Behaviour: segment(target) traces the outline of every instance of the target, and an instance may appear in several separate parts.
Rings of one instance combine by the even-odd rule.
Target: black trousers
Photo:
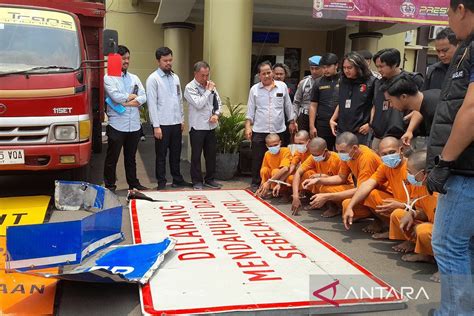
[[[173,183],[182,183],[184,180],[180,171],[180,160],[182,145],[182,135],[181,124],[177,124],[175,125],[161,125],[162,135],[162,139],[159,140],[155,138],[156,168],[156,177],[159,185],[166,184],[166,158],[169,148],[169,162],[171,174],[173,179]]]
[[[108,137],[108,144],[104,167],[104,183],[107,188],[116,189],[116,167],[122,148],[124,149],[124,163],[126,175],[126,179],[129,186],[134,186],[139,184],[136,173],[136,154],[142,130],[140,130],[133,132],[122,132],[115,129],[109,125],[106,128],[106,133]]]
[[[267,149],[265,141],[265,137],[270,133],[259,133],[253,132],[252,135],[251,145],[252,155],[252,185],[260,185],[261,183],[260,171],[265,153],[266,153]],[[282,140],[284,132],[278,134]]]
[[[215,130],[196,130],[192,128],[189,134],[190,135],[191,151],[191,165],[190,170],[192,182],[193,184],[202,183],[203,179],[201,167],[201,155],[203,152],[206,166],[206,174],[204,180],[207,181],[214,180],[214,177],[216,165],[216,149],[217,141],[215,133]]]
[[[309,134],[309,115],[302,113],[298,116],[297,122],[298,126],[298,130],[306,130]]]
[[[329,123],[324,123],[316,121],[316,127],[318,136],[326,140],[328,150],[335,150],[335,140],[336,138],[332,133]]]

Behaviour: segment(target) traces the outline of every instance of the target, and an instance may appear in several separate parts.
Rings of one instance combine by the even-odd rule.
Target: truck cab
[[[101,121],[103,117],[103,68],[96,64],[90,64],[91,59],[102,60],[102,39],[103,19],[105,12],[103,5],[99,3],[60,1],[39,1],[9,1],[15,4],[0,4],[0,90],[0,174],[11,171],[32,171],[72,169],[79,179],[84,177],[90,161],[94,138],[96,151],[100,151],[101,139]],[[29,3],[35,6],[17,5]]]

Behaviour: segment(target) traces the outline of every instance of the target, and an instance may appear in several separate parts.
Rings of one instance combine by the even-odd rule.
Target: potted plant
[[[244,137],[244,131],[246,118],[240,103],[235,105],[231,103],[230,98],[226,97],[223,103],[225,107],[224,114],[220,117],[218,126],[216,129],[217,147],[216,168],[216,178],[222,180],[231,180],[237,171],[239,159],[238,149]]]

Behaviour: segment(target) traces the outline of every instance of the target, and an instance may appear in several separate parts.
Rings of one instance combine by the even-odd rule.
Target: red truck
[[[10,0],[0,3],[0,174],[48,170],[59,170],[70,169],[75,180],[86,180],[92,151],[101,152],[101,123],[103,119],[104,90],[103,85],[104,68],[99,62],[103,59],[103,33],[105,10],[104,4],[97,2],[58,0]]]

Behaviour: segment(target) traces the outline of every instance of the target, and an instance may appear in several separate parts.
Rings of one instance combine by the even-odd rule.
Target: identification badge
[[[178,97],[180,94],[180,86],[178,85],[176,85],[177,93]]]
[[[283,93],[278,93],[277,92],[276,97],[283,97]]]
[[[351,107],[351,99],[347,99],[345,103],[345,107],[346,109],[350,109]]]

